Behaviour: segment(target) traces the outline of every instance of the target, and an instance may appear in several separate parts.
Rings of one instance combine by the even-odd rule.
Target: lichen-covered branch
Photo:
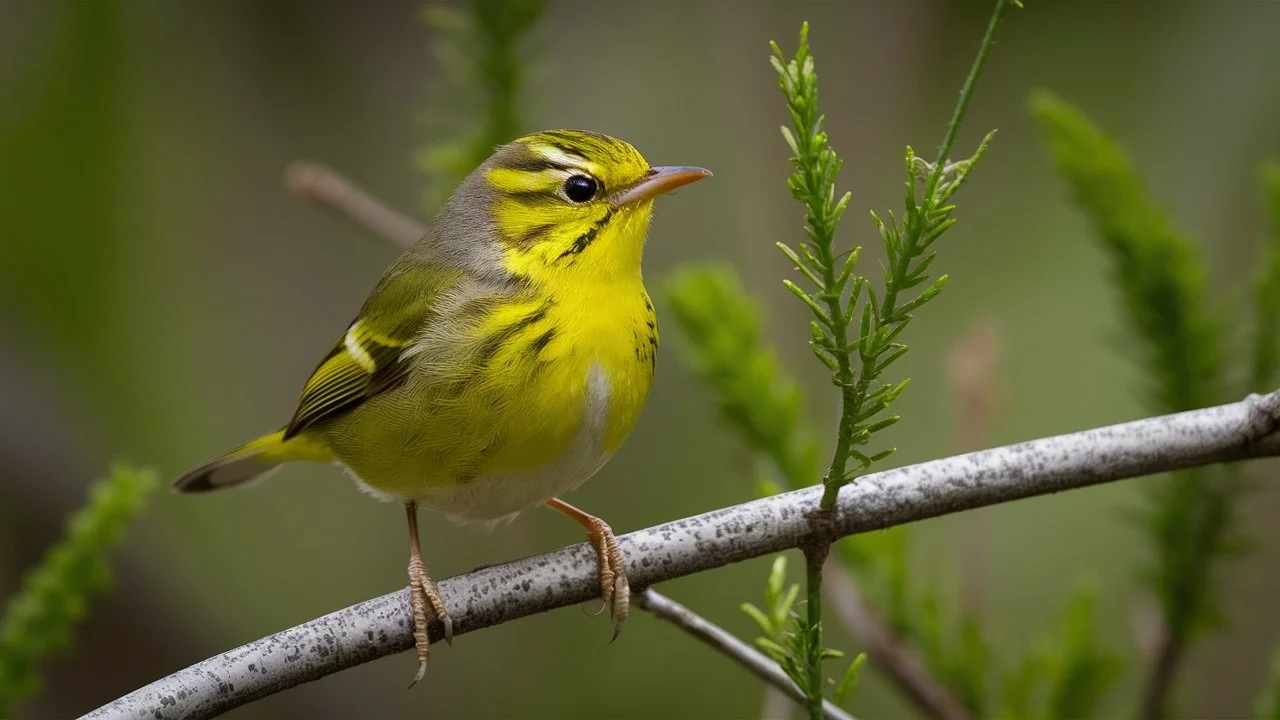
[[[1280,391],[1235,403],[1047,438],[870,474],[840,491],[829,529],[841,537],[979,507],[1149,474],[1240,459],[1280,455],[1280,395]],[[209,659],[148,685],[89,714],[90,718],[207,718],[291,687],[413,646],[407,591],[403,589],[336,612]],[[824,488],[814,487],[776,495],[633,532],[620,538],[633,585],[638,588],[801,546],[813,539],[809,516],[819,503]],[[456,636],[598,596],[594,551],[582,543],[538,556],[489,567],[441,581],[440,593],[451,610]],[[440,637],[441,627],[432,627],[433,638]]]

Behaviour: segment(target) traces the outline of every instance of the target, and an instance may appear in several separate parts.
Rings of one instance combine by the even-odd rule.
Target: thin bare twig
[[[327,208],[370,232],[383,238],[402,248],[409,247],[426,234],[427,228],[417,221],[393,209],[364,191],[338,173],[322,165],[297,161],[288,167],[285,173],[285,185],[298,196]]]
[[[930,717],[946,720],[967,720],[971,715],[965,707],[946,686],[938,682],[914,649],[903,641],[868,605],[852,574],[834,560],[829,560],[826,570],[826,595],[837,615],[860,643],[870,662],[879,670],[913,703]]]
[[[783,692],[788,697],[803,707],[807,701],[801,690],[782,670],[777,663],[738,638],[679,603],[649,588],[637,595],[637,604],[658,617],[671,623],[725,655],[767,683]],[[826,717],[836,720],[855,720],[848,712],[828,701],[824,701],[824,712]]]
[[[1280,455],[1280,395],[1279,391],[1226,405],[1148,419],[991,449],[867,475],[841,489],[829,530],[840,537],[990,505],[1128,478],[1221,462]],[[168,676],[90,713],[91,718],[208,718],[293,686],[413,647],[407,589],[400,589],[224,653]],[[824,489],[817,486],[763,498],[633,532],[619,538],[634,588],[638,588],[798,547],[813,540],[810,520]],[[585,543],[546,554],[493,566],[441,581],[438,590],[452,614],[455,636],[592,599],[600,594],[594,550]],[[442,639],[442,627],[436,622],[431,629],[432,640]]]

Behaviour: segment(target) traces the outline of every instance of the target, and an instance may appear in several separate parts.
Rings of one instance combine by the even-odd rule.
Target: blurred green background
[[[285,419],[306,376],[396,251],[287,194],[280,175],[291,160],[323,160],[395,206],[419,215],[425,181],[411,159],[455,114],[419,3],[289,2],[0,2],[0,598],[9,594],[112,458],[125,457],[174,474]],[[913,351],[895,369],[914,380],[897,407],[906,420],[889,432],[902,463],[1140,417],[1143,413],[1104,261],[1054,173],[1023,104],[1032,87],[1049,87],[1119,136],[1182,226],[1203,240],[1217,296],[1241,301],[1264,230],[1255,173],[1259,160],[1280,155],[1280,3],[1251,0],[1212,2],[1031,2],[1007,20],[958,147],[966,154],[988,128],[1000,128],[991,153],[958,198],[960,223],[945,239],[935,266],[952,280],[906,334]],[[810,20],[830,133],[845,162],[841,185],[855,194],[842,234],[874,260],[880,245],[865,210],[900,207],[903,146],[935,148],[990,9],[987,2],[700,1],[644,3],[552,2],[524,51],[531,60],[525,106],[530,128],[585,127],[629,139],[654,163],[707,165],[717,176],[660,204],[645,267],[653,291],[682,263],[713,259],[734,264],[765,308],[770,336],[809,390],[813,420],[835,420],[832,389],[807,350],[807,311],[780,286],[788,267],[772,243],[801,238],[800,209],[786,194],[787,154],[776,127],[787,120],[767,58],[770,38],[791,50],[801,20]],[[196,498],[159,494],[117,558],[117,589],[94,607],[72,652],[45,664],[46,691],[24,708],[28,718],[74,716],[199,659],[404,584],[405,533],[401,511],[362,496],[336,468],[298,465],[251,491]],[[757,718],[763,693],[757,680],[642,612],[612,646],[607,621],[568,609],[467,636],[435,654],[427,680],[410,693],[411,656],[390,657],[267,699],[231,714],[243,718],[292,716],[581,717]],[[1146,547],[1125,518],[1139,498],[1133,482],[934,520],[918,527],[918,573],[952,586],[983,619],[998,656],[1013,659],[1047,626],[1080,576],[1100,583],[1103,638],[1136,659],[1135,620],[1147,615],[1134,574]],[[612,463],[572,498],[623,532],[751,498],[754,479],[737,443],[716,425],[709,396],[680,364],[677,331],[655,291],[665,339],[655,390],[637,431]],[[1194,716],[1246,714],[1279,634],[1280,492],[1267,462],[1249,468],[1261,482],[1245,508],[1256,550],[1221,576],[1230,623],[1196,648],[1181,678],[1182,710]],[[579,528],[550,513],[534,511],[491,533],[430,517],[422,544],[438,577],[580,541]],[[737,604],[759,598],[768,562],[762,560],[667,584],[662,590],[745,637],[754,631]],[[998,401],[986,432],[976,436],[954,380],[958,345],[989,328],[998,354]],[[853,705],[861,717],[903,714],[907,708],[872,672]],[[1127,714],[1141,673],[1132,664],[1111,706]],[[835,645],[855,649],[832,624]]]

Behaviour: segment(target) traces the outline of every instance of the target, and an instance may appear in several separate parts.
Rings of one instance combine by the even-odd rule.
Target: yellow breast
[[[506,408],[497,416],[471,418],[472,427],[498,431],[498,446],[476,469],[473,481],[435,489],[424,502],[449,514],[463,518],[500,519],[576,488],[597,472],[621,445],[635,425],[650,389],[658,339],[652,305],[638,282],[631,287],[579,293],[552,299],[544,319],[527,325],[494,360],[488,385],[509,388],[508,403],[495,402],[489,406]]]
[[[646,400],[654,372],[658,339],[656,320],[649,298],[638,278],[634,283],[574,287],[572,292],[548,295],[544,300],[545,316],[525,325],[493,359],[487,384],[504,387],[519,398],[515,415],[537,418],[529,433],[513,427],[502,450],[494,456],[488,470],[501,471],[524,469],[553,461],[581,430],[584,416],[593,416],[592,403],[606,402],[600,436],[601,448],[608,454],[615,452],[631,431]],[[529,316],[532,303],[501,310],[516,323]],[[591,377],[598,372],[608,391],[592,398]]]
[[[582,376],[598,363],[609,385],[609,406],[607,430],[604,436],[604,447],[610,453],[615,452],[631,431],[647,398],[655,368],[658,334],[656,319],[650,299],[638,279],[635,283],[624,286],[598,286],[565,298],[557,309],[558,326],[564,330],[562,341],[548,345],[546,357],[552,368],[562,366],[567,376]],[[544,383],[548,392],[555,393],[555,381]]]
[[[632,283],[582,284],[565,293],[527,293],[494,303],[466,337],[436,340],[473,348],[464,362],[447,361],[445,368],[426,366],[404,386],[353,411],[351,421],[336,423],[327,434],[337,456],[365,486],[381,495],[416,498],[426,505],[462,519],[498,519],[580,486],[606,462],[631,432],[647,397],[653,375],[658,337],[652,305],[638,277]],[[397,423],[359,421],[363,413],[406,419]]]
[[[589,245],[590,252],[557,251],[550,244],[511,249],[503,260],[507,271],[516,277],[526,278],[530,288],[525,305],[511,304],[493,318],[497,324],[516,324],[529,316],[530,306],[539,306],[546,314],[520,330],[526,342],[513,341],[504,362],[497,364],[496,371],[528,376],[528,400],[544,412],[559,416],[561,421],[548,419],[556,428],[557,442],[546,445],[546,437],[535,439],[536,447],[512,448],[495,459],[500,467],[527,465],[529,460],[540,455],[544,461],[573,437],[579,427],[592,370],[598,366],[609,386],[607,424],[602,440],[605,451],[612,455],[630,433],[646,400],[654,372],[659,338],[653,306],[643,285],[640,266],[651,203],[645,203],[633,211],[613,217],[613,221],[597,226],[600,231]],[[536,346],[537,353],[520,355],[523,346]],[[573,235],[577,230],[560,227],[562,234]]]

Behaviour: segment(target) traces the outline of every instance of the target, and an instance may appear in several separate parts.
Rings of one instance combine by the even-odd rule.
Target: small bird
[[[284,426],[189,471],[174,482],[176,491],[190,493],[222,489],[256,480],[282,463],[298,460],[335,463],[346,468],[361,488],[378,498],[404,503],[410,537],[409,584],[418,668],[411,687],[424,676],[429,653],[428,610],[443,624],[445,640],[452,641],[452,622],[421,556],[416,510],[419,504],[462,521],[499,521],[543,503],[583,525],[597,554],[601,594],[615,622],[615,637],[628,612],[629,588],[622,554],[609,524],[557,498],[586,482],[616,452],[636,422],[652,383],[659,337],[654,309],[642,282],[641,263],[654,197],[712,174],[699,167],[653,167],[627,142],[589,131],[553,130],[526,136],[501,147],[460,183],[434,220],[430,232],[395,261],[307,381],[291,420]]]

